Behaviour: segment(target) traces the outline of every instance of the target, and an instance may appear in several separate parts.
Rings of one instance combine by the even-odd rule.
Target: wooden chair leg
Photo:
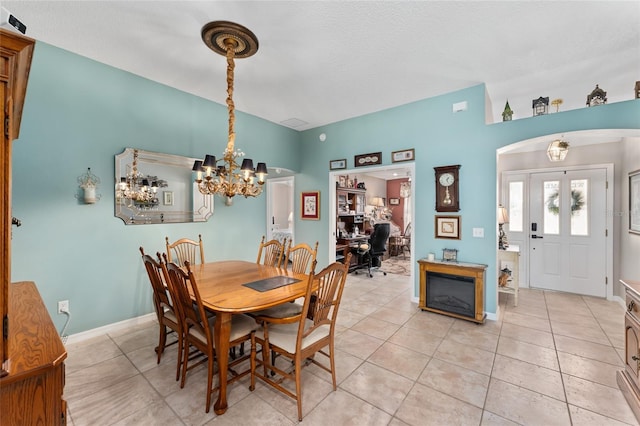
[[[302,361],[298,355],[295,361],[295,373],[296,395],[299,421],[302,421],[302,396],[301,391],[302,393],[301,384],[301,367]]]
[[[184,343],[181,335],[179,335],[178,338],[178,357],[176,371],[176,381],[178,381],[180,377],[181,366],[183,353],[182,354],[183,349],[183,345]]]
[[[251,343],[250,366],[250,386],[249,388],[252,392],[255,388],[255,379],[256,357],[256,347],[255,336],[253,333],[251,336]]]
[[[159,334],[159,341],[158,345],[155,349],[155,350],[157,354],[157,364],[159,364],[166,344],[166,336],[167,332],[166,330],[166,326],[165,326],[161,324],[158,326],[160,327]]]

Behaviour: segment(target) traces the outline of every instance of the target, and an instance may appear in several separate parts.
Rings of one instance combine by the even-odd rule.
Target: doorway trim
[[[419,184],[415,178],[415,162],[407,162],[400,165],[396,164],[382,166],[361,168],[362,169],[343,169],[329,172],[329,198],[328,203],[330,215],[329,216],[328,241],[328,255],[329,263],[335,262],[336,222],[336,188],[337,176],[347,174],[363,174],[380,171],[399,170],[404,170],[409,169],[412,179],[412,194],[409,198],[409,202],[412,220],[415,224],[415,194],[417,193]],[[410,264],[410,278],[413,280],[415,276],[415,266],[416,262],[413,261],[415,250],[415,238],[410,238],[410,251],[411,255]],[[412,223],[412,235],[416,235],[415,231],[415,227]]]
[[[613,289],[614,285],[613,278],[613,246],[614,232],[613,221],[615,184],[614,173],[614,164],[610,163],[600,164],[577,165],[571,166],[503,171],[500,181],[500,190],[499,203],[505,202],[507,196],[506,177],[510,175],[525,175],[525,190],[524,199],[528,200],[530,188],[530,177],[533,173],[556,172],[581,170],[606,169],[606,184],[605,191],[606,195],[605,220],[605,227],[607,231],[607,235],[605,243],[606,249],[606,264],[605,268],[607,281],[606,288],[606,300],[614,300]],[[529,254],[530,228],[526,225],[527,238],[524,238],[524,247],[521,247],[520,253],[526,255],[526,259],[521,259],[527,262],[526,272],[524,275],[525,282],[523,287],[529,287],[530,270],[528,252]],[[525,224],[530,223],[528,202],[527,200],[527,206],[524,210],[523,215],[523,220]],[[496,263],[499,267],[499,261],[496,254]]]
[[[295,180],[295,176],[284,176],[286,177],[271,178],[266,181],[267,188],[266,189],[268,195],[266,198],[266,229],[267,241],[273,238],[273,222],[272,224],[274,202],[272,195],[274,192],[273,187],[277,184],[288,183],[288,187],[290,188],[288,196],[290,205],[295,209],[294,196]],[[291,237],[294,238],[295,234],[295,218],[291,222]]]

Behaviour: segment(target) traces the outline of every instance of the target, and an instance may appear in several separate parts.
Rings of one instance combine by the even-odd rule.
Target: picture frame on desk
[[[629,232],[631,233],[640,235],[640,169],[629,173]]]

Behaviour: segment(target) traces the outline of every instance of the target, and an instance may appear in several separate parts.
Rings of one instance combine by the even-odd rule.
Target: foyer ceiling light
[[[252,159],[243,158],[241,166],[237,163],[245,154],[239,149],[235,149],[235,137],[234,126],[235,120],[233,96],[234,70],[235,66],[234,58],[245,58],[254,55],[258,49],[258,39],[249,29],[238,24],[226,21],[214,21],[205,25],[201,32],[203,41],[210,49],[219,54],[226,56],[227,60],[227,102],[229,116],[228,141],[222,159],[218,160],[212,155],[206,155],[203,161],[198,160],[194,162],[193,170],[197,175],[195,181],[198,185],[199,192],[205,195],[219,195],[225,198],[225,205],[231,205],[234,196],[255,197],[261,194],[267,173],[266,163],[259,162],[255,170]]]
[[[556,139],[550,143],[547,149],[547,155],[550,161],[556,162],[559,161],[563,161],[566,157],[569,147],[569,143],[561,139]]]

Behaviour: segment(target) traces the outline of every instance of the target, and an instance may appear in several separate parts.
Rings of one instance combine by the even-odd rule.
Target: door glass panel
[[[580,179],[578,180],[571,180],[571,216],[570,229],[571,235],[578,236],[585,236],[589,235],[588,210],[588,179]]]
[[[510,231],[519,232],[523,231],[523,181],[513,181],[509,183],[509,207],[508,212],[509,218],[509,222],[508,226]]]
[[[543,218],[543,233],[557,235],[559,234],[559,224],[560,222],[559,217],[561,202],[561,198],[559,181],[544,181],[543,183],[545,204],[543,210],[544,211]]]

